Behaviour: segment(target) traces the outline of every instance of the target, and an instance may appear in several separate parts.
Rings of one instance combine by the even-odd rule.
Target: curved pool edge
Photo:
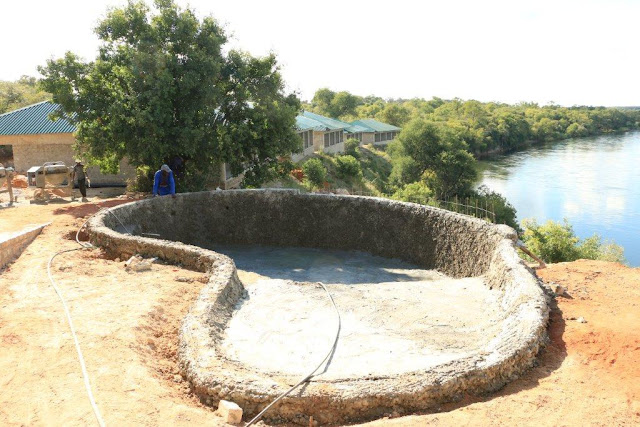
[[[284,400],[270,412],[270,421],[308,422],[309,414],[322,424],[332,424],[377,418],[392,412],[400,414],[429,409],[441,403],[457,399],[466,394],[481,394],[498,389],[514,379],[533,364],[540,347],[545,344],[548,315],[547,302],[535,276],[518,257],[513,240],[515,234],[509,227],[488,225],[482,221],[439,209],[384,199],[347,196],[319,195],[302,195],[292,191],[254,190],[250,191],[193,193],[178,195],[177,199],[155,198],[111,208],[121,221],[133,228],[143,223],[150,213],[180,208],[193,212],[191,204],[205,202],[202,206],[211,206],[210,202],[216,203],[213,209],[231,208],[234,197],[265,205],[291,200],[296,205],[332,205],[331,212],[362,211],[363,203],[368,213],[409,215],[398,222],[414,229],[424,229],[427,223],[441,231],[467,229],[473,234],[467,239],[459,239],[459,248],[452,248],[456,241],[449,239],[439,249],[445,253],[419,255],[412,259],[431,259],[435,265],[453,253],[480,254],[491,248],[485,260],[453,260],[451,270],[459,269],[458,274],[483,274],[490,286],[502,292],[501,304],[504,310],[501,332],[493,339],[483,360],[474,361],[474,368],[462,370],[458,362],[441,365],[434,370],[413,372],[385,378],[359,378],[352,381],[328,382],[319,377],[300,391]],[[216,345],[244,291],[232,260],[224,255],[185,243],[126,235],[114,230],[119,227],[114,216],[105,210],[89,222],[91,241],[114,256],[126,257],[136,253],[153,256],[200,271],[209,271],[210,277],[183,322],[180,332],[179,361],[182,375],[190,381],[193,391],[205,402],[212,405],[223,399],[237,402],[248,416],[256,413],[291,385],[291,378],[266,378],[217,354]],[[270,220],[283,217],[278,209],[272,206],[273,212],[266,214]],[[439,234],[434,232],[424,238],[432,241]],[[193,232],[192,240],[202,239],[201,233]],[[323,231],[321,226],[314,232]]]

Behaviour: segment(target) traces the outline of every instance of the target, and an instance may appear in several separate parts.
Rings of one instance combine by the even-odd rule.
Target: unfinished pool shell
[[[179,362],[183,376],[190,381],[193,391],[205,402],[215,406],[220,399],[236,401],[249,419],[312,370],[329,350],[337,322],[323,289],[314,283],[290,280],[240,280],[232,258],[205,248],[234,245],[362,251],[374,256],[412,264],[424,270],[416,280],[382,280],[384,286],[361,283],[342,283],[329,275],[324,281],[342,312],[343,326],[335,353],[326,370],[273,407],[264,418],[272,422],[308,423],[310,416],[322,424],[336,424],[431,409],[444,402],[498,389],[530,367],[546,337],[548,306],[535,276],[516,255],[514,230],[436,208],[376,198],[310,194],[287,190],[242,190],[182,194],[174,198],[155,198],[115,207],[96,215],[89,223],[92,242],[121,258],[137,253],[160,258],[212,274],[183,322],[180,333]],[[164,240],[141,237],[143,233],[159,234]],[[300,336],[283,334],[286,328],[299,330]],[[250,334],[259,337],[253,345]],[[289,356],[279,359],[278,352]]]

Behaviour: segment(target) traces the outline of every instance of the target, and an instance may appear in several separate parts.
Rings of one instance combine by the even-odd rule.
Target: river
[[[529,147],[514,153],[495,156],[480,162],[481,172],[481,183],[505,196],[517,210],[518,220],[525,218],[534,218],[540,223],[550,219],[558,222],[567,217],[578,237],[585,238],[597,233],[605,240],[611,240],[624,247],[626,260],[630,266],[640,266],[640,131],[623,134],[571,139]]]

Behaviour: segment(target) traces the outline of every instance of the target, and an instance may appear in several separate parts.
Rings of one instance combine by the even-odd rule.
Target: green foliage
[[[505,197],[498,193],[490,190],[489,188],[483,185],[477,189],[473,198],[475,203],[476,203],[482,208],[494,213],[495,215],[495,222],[499,224],[506,224],[518,231],[522,231],[516,219],[517,212],[515,208],[509,203]]]
[[[359,149],[359,145],[360,141],[356,139],[350,138],[351,139],[347,139],[344,143],[345,150],[345,154],[352,156],[356,159],[360,157]]]
[[[404,127],[398,138],[399,147],[393,147],[394,162],[403,166],[395,169],[396,173],[391,179],[406,184],[416,180],[416,175],[420,175],[425,181],[427,186],[432,189],[438,198],[445,198],[468,193],[477,177],[474,158],[466,149],[466,144],[447,128],[441,124],[421,119],[414,119]]]
[[[534,219],[526,219],[521,222],[524,229],[523,240],[529,250],[541,257],[544,261],[552,263],[575,260],[579,258],[579,252],[578,248],[579,238],[575,236],[572,226],[565,219],[564,223],[558,223],[551,220],[542,225],[538,225]]]
[[[407,183],[417,182],[421,177],[421,169],[417,162],[410,157],[405,155],[392,156],[392,169],[389,178],[389,184],[396,189],[402,188]]]
[[[390,192],[388,180],[392,170],[390,158],[385,151],[377,149],[374,147],[358,147],[359,157],[355,157],[360,161],[360,165],[363,172],[363,178],[366,183],[370,183],[378,192],[385,193],[389,193]]]
[[[473,100],[464,101],[459,99],[445,100],[438,98],[427,100],[418,98],[410,99],[385,100],[379,97],[369,96],[363,98],[344,92],[337,94],[327,89],[320,89],[316,93],[310,108],[320,113],[348,121],[359,118],[372,118],[404,128],[410,121],[420,118],[446,126],[459,139],[466,143],[468,151],[475,155],[495,151],[511,151],[530,142],[542,142],[574,137],[595,135],[640,128],[640,110],[581,106],[566,108],[555,105],[541,106],[531,103],[512,105],[497,103],[483,103]]]
[[[598,234],[581,241],[575,234],[572,227],[565,218],[562,224],[551,220],[540,226],[534,219],[526,219],[521,223],[524,228],[523,240],[529,250],[541,257],[544,261],[552,263],[558,262],[573,261],[582,258],[620,262],[624,262],[623,248],[611,242],[602,243],[601,238]]]
[[[322,187],[327,178],[327,170],[321,160],[317,158],[311,158],[305,162],[302,166],[305,175],[307,180],[313,185],[317,187]]]
[[[392,197],[394,199],[409,202],[419,203],[424,204],[428,204],[432,199],[433,193],[425,183],[420,181],[408,184],[394,193]]]
[[[23,75],[20,79],[14,82],[4,81],[0,81],[0,114],[11,111],[46,100],[50,99],[51,95],[45,92],[40,89],[36,78]]]
[[[338,174],[341,178],[357,178],[362,177],[362,170],[360,164],[356,158],[350,155],[342,155],[335,158],[336,162],[336,166]]]
[[[311,108],[318,113],[331,117],[339,118],[345,116],[355,116],[357,107],[362,103],[362,98],[353,95],[348,92],[344,91],[336,93],[326,88],[317,90],[312,101]]]
[[[200,20],[191,9],[181,9],[171,0],[155,0],[154,13],[143,1],[131,1],[124,8],[111,9],[95,30],[102,43],[98,57],[92,62],[84,63],[70,51],[62,59],[50,60],[39,70],[44,76],[42,85],[64,109],[60,114],[68,118],[75,113],[77,149],[106,171],[117,171],[119,161],[125,157],[135,167],[145,166],[153,170],[179,155],[184,160],[185,174],[177,179],[179,190],[204,188],[209,180],[217,176],[219,163],[228,162],[234,175],[245,171],[244,186],[255,186],[283,170],[277,159],[300,149],[300,139],[293,128],[300,104],[296,96],[284,94],[284,86],[274,55],[256,58],[239,51],[225,51],[226,34],[211,16]]]

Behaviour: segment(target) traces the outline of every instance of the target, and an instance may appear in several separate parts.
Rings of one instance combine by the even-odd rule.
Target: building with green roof
[[[303,149],[302,153],[293,153],[292,158],[293,162],[298,162],[316,152],[339,153],[344,152],[344,144],[346,129],[351,125],[348,123],[307,111],[303,111],[296,117],[296,127],[302,140]]]
[[[9,112],[0,115],[0,146],[10,146],[14,157],[9,161],[18,173],[24,173],[34,166],[40,166],[46,162],[57,161],[62,161],[69,166],[73,165],[76,157],[73,148],[75,141],[74,133],[77,129],[72,123],[64,119],[52,120],[48,117],[60,107],[48,101],[38,103]],[[89,167],[87,171],[93,185],[125,185],[128,178],[135,177],[135,170],[124,161],[120,165],[121,173],[116,175],[108,174],[102,174],[98,167]]]
[[[400,133],[401,128],[372,119],[362,119],[351,122],[351,125],[360,127],[366,129],[361,132],[361,137],[357,138],[364,144],[385,145],[392,141]]]

